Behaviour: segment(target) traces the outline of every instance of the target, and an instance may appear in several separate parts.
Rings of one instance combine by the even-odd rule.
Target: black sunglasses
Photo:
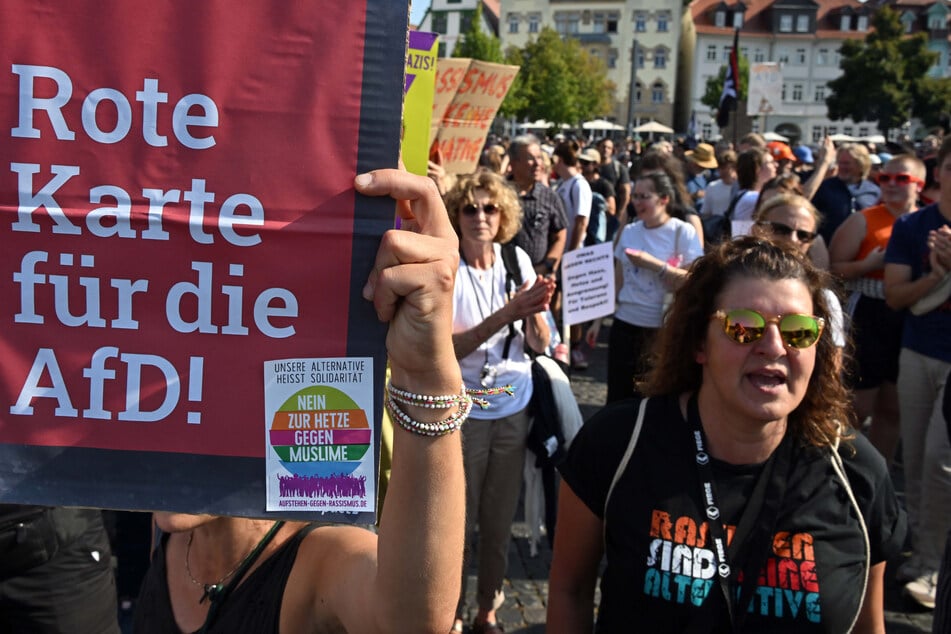
[[[758,221],[759,226],[769,227],[772,232],[784,237],[789,237],[795,234],[799,242],[804,243],[808,243],[812,241],[817,237],[818,233],[799,229],[794,229],[783,223],[770,221]]]
[[[487,203],[482,206],[470,203],[462,207],[462,214],[469,216],[474,216],[481,210],[488,216],[494,215],[500,211],[499,207],[492,203]]]

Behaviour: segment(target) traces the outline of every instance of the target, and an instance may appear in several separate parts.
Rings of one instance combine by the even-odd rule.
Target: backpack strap
[[[515,243],[509,242],[501,245],[501,257],[506,272],[505,285],[505,291],[507,296],[511,296],[524,282],[519,265]],[[503,359],[509,358],[511,344],[517,333],[514,323],[510,322],[508,327],[509,331],[505,341],[502,356]]]
[[[645,397],[640,402],[634,428],[626,450],[619,464],[605,498],[604,507],[602,512],[603,538],[606,540],[607,511],[610,499],[614,489],[627,467],[632,456],[638,441],[639,435],[642,429],[645,413],[649,398]]]

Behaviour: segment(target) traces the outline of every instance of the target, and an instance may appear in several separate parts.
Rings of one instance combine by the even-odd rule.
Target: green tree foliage
[[[453,49],[453,57],[460,58],[470,58],[493,63],[504,63],[504,58],[499,38],[486,32],[481,28],[482,22],[482,3],[479,2],[467,31],[461,34],[461,38]]]
[[[842,75],[828,84],[831,91],[826,100],[830,118],[834,120],[850,118],[856,121],[875,121],[884,135],[891,129],[899,127],[913,116],[932,122],[947,105],[951,90],[951,80],[929,78],[925,75],[938,58],[938,54],[927,50],[927,36],[923,33],[905,36],[898,12],[884,5],[873,17],[874,31],[863,41],[850,40],[845,42],[840,50]]]
[[[546,27],[522,49],[510,48],[506,53],[506,63],[520,66],[520,71],[501,108],[502,114],[528,120],[546,119],[555,123],[576,123],[603,115],[613,110],[615,86],[607,77],[603,61],[590,55],[574,38],[563,38],[553,29]]]
[[[722,93],[727,71],[727,65],[721,66],[717,75],[709,77],[707,81],[704,94],[701,100],[702,104],[706,105],[715,111],[718,107]],[[738,102],[742,102],[746,100],[749,78],[750,64],[748,59],[741,54],[738,54],[738,68],[740,76],[738,90]]]

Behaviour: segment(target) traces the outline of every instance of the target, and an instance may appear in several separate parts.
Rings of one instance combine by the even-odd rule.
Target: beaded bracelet
[[[402,390],[388,383],[386,389],[389,396],[392,400],[398,403],[431,409],[448,409],[466,400],[466,388],[462,386],[459,393],[448,395],[441,395],[437,396],[417,394]]]
[[[432,437],[446,435],[458,430],[467,418],[472,406],[472,400],[467,396],[455,397],[460,399],[460,406],[457,411],[445,419],[432,423],[425,423],[415,420],[400,408],[388,392],[385,399],[385,405],[392,418],[404,429],[415,434]]]

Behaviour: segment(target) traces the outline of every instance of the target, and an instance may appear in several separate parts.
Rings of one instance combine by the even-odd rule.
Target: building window
[[[861,126],[858,130],[858,133],[860,137],[865,137],[869,136],[869,128],[865,126]]]
[[[726,27],[726,16],[725,11],[720,10],[715,13],[715,26],[720,27]]]
[[[856,29],[861,32],[866,32],[868,29],[868,16],[862,15],[857,16],[857,24]]]
[[[701,138],[707,139],[711,137],[713,132],[711,123],[707,122],[701,124]]]
[[[806,65],[806,49],[801,48],[796,49],[795,60],[796,65]]]
[[[638,33],[646,32],[646,14],[641,13],[637,13],[634,17],[635,27],[635,32],[640,32]]]
[[[807,33],[809,30],[809,15],[798,15],[796,18],[796,31],[800,33]]]
[[[813,143],[817,143],[821,142],[823,135],[823,130],[821,126],[813,126],[811,136]]]
[[[609,69],[613,69],[617,67],[617,58],[618,56],[616,51],[613,50],[609,52],[607,60],[607,66]]]
[[[568,35],[578,33],[579,27],[579,16],[576,14],[561,13],[555,15],[556,31],[561,35]]]
[[[830,124],[827,128],[827,134],[831,136],[837,134],[838,130],[837,126],[831,125]]]
[[[788,50],[784,49],[780,49],[778,52],[778,62],[784,64],[789,64],[789,54]]]
[[[946,17],[934,15],[928,17],[928,28],[931,30],[942,30],[946,28],[946,24],[947,22]]]
[[[606,32],[612,34],[618,34],[618,24],[620,20],[620,14],[617,12],[609,12],[606,17]]]
[[[851,15],[842,15],[840,19],[840,31],[849,31],[851,28]]]
[[[760,122],[758,117],[752,120],[751,125],[751,131],[754,132],[759,133],[760,131],[759,126],[760,128]]]
[[[643,50],[639,46],[636,51],[636,66],[640,69],[644,68],[645,64],[645,55]]]
[[[794,84],[792,91],[792,102],[801,102],[803,99],[803,88],[802,84]]]
[[[787,85],[783,82],[781,93],[781,99],[784,103],[785,102],[787,98]]]
[[[655,49],[653,57],[654,64],[654,68],[661,69],[666,68],[666,53],[664,49],[660,48]]]
[[[657,32],[668,32],[668,24],[669,18],[668,14],[664,13],[659,13],[656,20],[657,24]]]
[[[722,48],[721,61],[728,62],[730,57],[730,51],[733,46],[725,46]]]
[[[529,33],[538,33],[540,24],[540,16],[534,14],[529,16],[529,25],[528,29]]]
[[[845,125],[847,126],[843,126],[843,134],[850,136],[854,135],[853,134],[853,127],[851,126]]]
[[[517,34],[519,30],[519,20],[517,15],[511,14],[513,15],[509,15],[508,22],[508,32],[511,34]]]
[[[475,17],[475,11],[465,11],[460,13],[460,33],[464,33],[469,32],[472,28],[472,24]]]
[[[447,34],[448,14],[445,12],[432,12],[432,25],[431,27],[434,32],[441,34]]]
[[[716,45],[707,45],[706,59],[707,61],[716,62],[717,60],[717,49]]]
[[[780,16],[779,29],[780,32],[784,33],[793,32],[793,16],[788,14],[784,14]]]
[[[817,103],[823,103],[825,100],[825,88],[826,88],[824,84],[815,86],[814,101]]]
[[[914,22],[914,17],[910,13],[906,13],[901,18],[903,23],[904,31],[907,34],[911,33],[913,28]]]
[[[446,46],[446,42],[440,41],[438,45],[438,52],[437,54],[439,58],[445,58],[447,49]]]
[[[829,53],[828,49],[822,48],[817,50],[816,59],[816,66],[823,66],[828,65],[829,59]]]
[[[762,49],[756,48],[754,51],[753,59],[755,63],[761,63],[765,61],[765,54]]]
[[[642,99],[643,87],[640,82],[636,82],[635,87],[634,95],[634,99],[636,103],[641,103]]]
[[[733,15],[733,28],[742,28],[744,19],[744,14],[739,11],[735,11]]]
[[[660,82],[658,82],[653,85],[652,90],[652,103],[656,104],[660,104],[664,102],[664,85]]]
[[[594,13],[593,28],[593,32],[598,34],[602,34],[606,32],[605,13]]]

